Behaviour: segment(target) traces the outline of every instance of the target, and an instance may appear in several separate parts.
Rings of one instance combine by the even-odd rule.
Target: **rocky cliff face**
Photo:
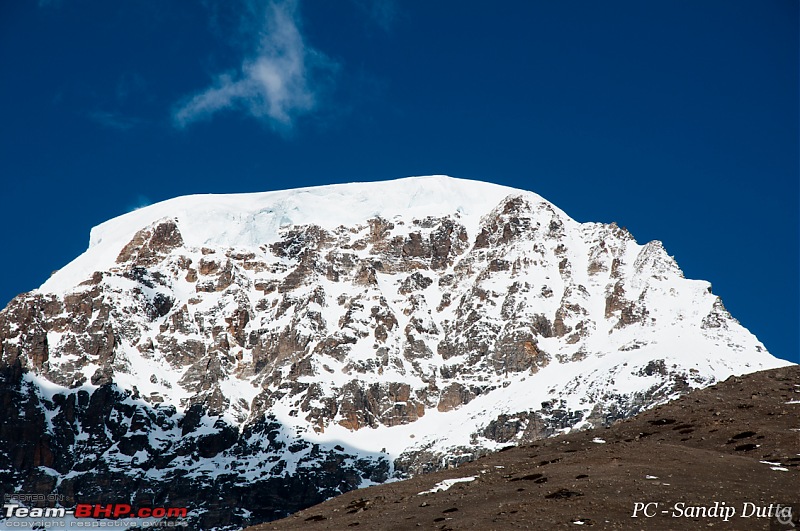
[[[395,477],[452,466],[497,448],[573,429],[604,425],[726,376],[782,365],[724,309],[707,282],[687,280],[658,241],[640,246],[627,231],[612,224],[578,223],[536,194],[482,183],[432,177],[261,194],[178,198],[122,216],[95,229],[89,250],[33,292],[16,297],[0,315],[0,395],[4,421],[0,429],[0,480],[5,491],[63,492],[69,501],[189,505],[196,526],[207,528],[241,525],[276,518],[335,494]]]

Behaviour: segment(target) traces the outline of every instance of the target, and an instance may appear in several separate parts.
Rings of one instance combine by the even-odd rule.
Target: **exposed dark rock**
[[[414,272],[401,283],[399,290],[400,293],[405,294],[420,290],[424,290],[432,284],[433,280],[425,276],[418,272]]]
[[[183,245],[183,239],[177,225],[176,220],[165,220],[138,232],[133,239],[122,249],[117,258],[117,263],[124,263],[131,262],[137,265],[146,267],[156,263],[174,249]]]

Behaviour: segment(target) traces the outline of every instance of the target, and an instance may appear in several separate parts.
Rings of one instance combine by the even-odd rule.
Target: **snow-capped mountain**
[[[252,194],[187,196],[152,205],[108,221],[92,230],[89,249],[32,292],[16,297],[0,315],[3,423],[0,429],[0,479],[5,490],[64,493],[70,501],[189,505],[198,527],[232,526],[275,518],[346,490],[463,462],[503,446],[568,430],[602,425],[732,375],[784,365],[728,313],[707,282],[687,279],[658,241],[642,245],[616,224],[578,223],[535,193],[485,183],[436,176]]]

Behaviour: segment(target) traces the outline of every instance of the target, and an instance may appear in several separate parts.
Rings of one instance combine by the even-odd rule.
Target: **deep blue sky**
[[[301,0],[297,2],[138,0],[9,0],[0,2],[0,163],[4,234],[0,264],[0,307],[17,294],[37,287],[54,271],[85,250],[91,226],[141,205],[189,193],[262,191],[302,186],[441,173],[518,187],[539,193],[580,221],[616,222],[629,229],[640,243],[661,239],[689,278],[709,279],[729,310],[779,357],[799,362],[798,209],[798,4],[797,0],[545,1],[470,2],[442,1]]]

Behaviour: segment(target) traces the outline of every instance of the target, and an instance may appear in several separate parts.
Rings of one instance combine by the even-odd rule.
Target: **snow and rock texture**
[[[92,231],[89,249],[33,292],[16,297],[0,315],[4,424],[0,428],[0,478],[5,489],[56,490],[82,502],[95,499],[191,506],[199,527],[238,525],[278,517],[346,490],[461,463],[498,448],[574,429],[604,425],[728,376],[784,365],[730,315],[705,281],[687,280],[659,242],[639,245],[627,231],[613,224],[579,223],[534,193],[478,182],[436,176],[255,194],[186,196],[153,205],[106,222]]]

